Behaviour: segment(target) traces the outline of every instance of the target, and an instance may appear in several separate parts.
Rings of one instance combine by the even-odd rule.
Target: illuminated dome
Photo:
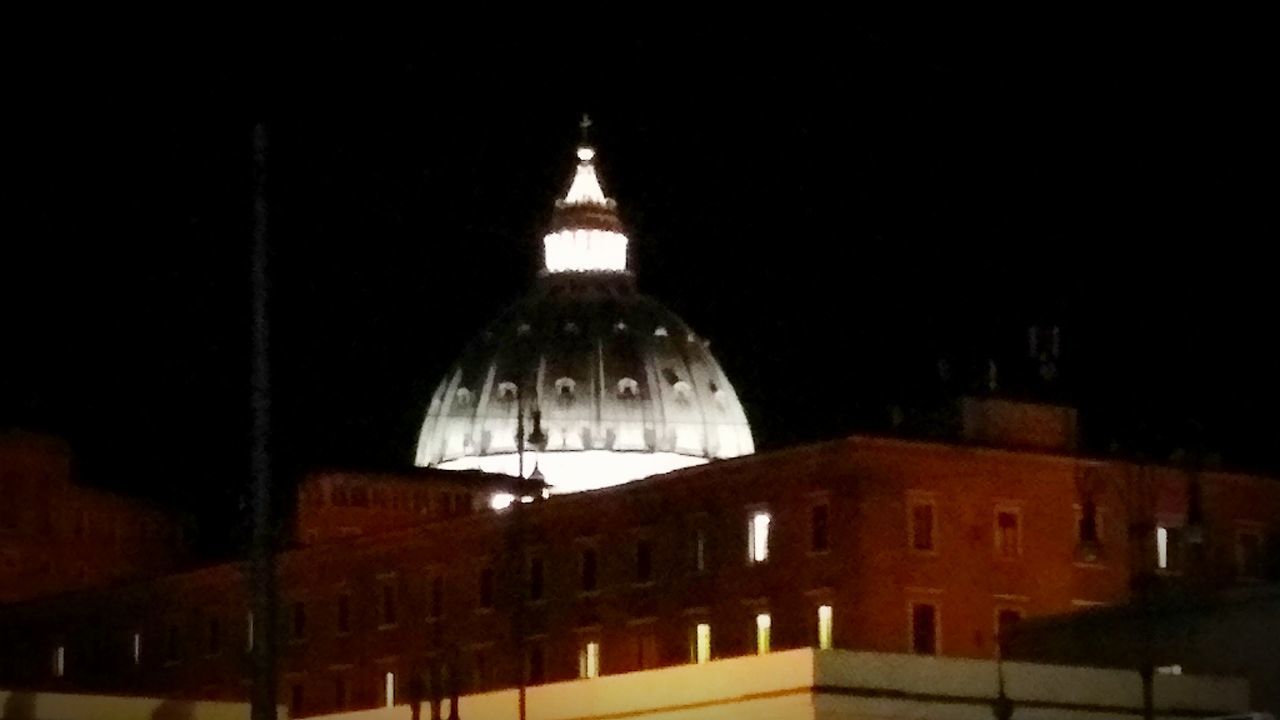
[[[525,437],[523,471],[528,476],[537,466],[555,493],[605,487],[659,473],[754,452],[753,440],[742,405],[705,341],[662,304],[638,292],[627,264],[627,239],[612,200],[605,197],[594,166],[595,151],[585,144],[577,149],[578,167],[566,196],[557,202],[551,229],[544,239],[544,268],[532,293],[509,308],[470,344],[434,391],[417,446],[416,465],[455,469],[474,469],[518,475],[521,463],[517,437],[522,426]]]

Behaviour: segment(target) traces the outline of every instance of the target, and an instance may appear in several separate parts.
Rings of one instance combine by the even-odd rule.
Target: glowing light
[[[770,513],[763,511],[757,511],[752,514],[749,525],[749,560],[754,563],[758,563],[766,561],[768,557],[769,545],[768,541],[771,518]]]
[[[544,452],[536,454],[537,465],[545,477],[552,495],[611,487],[641,478],[707,463],[707,458],[668,452],[619,452],[604,450],[584,450],[580,451]],[[520,464],[518,454],[508,453],[480,456],[464,456],[440,463],[437,467],[447,470],[473,470],[517,476]],[[534,464],[534,453],[525,452],[525,475],[531,474]]]
[[[770,650],[771,620],[771,616],[766,613],[761,613],[756,616],[756,629],[757,653],[761,655],[767,654]]]
[[[584,644],[579,653],[579,677],[584,679],[595,678],[599,676],[600,644],[595,641],[589,641]]]
[[[1157,568],[1161,569],[1168,569],[1169,565],[1169,557],[1168,552],[1169,536],[1168,529],[1164,527],[1157,527],[1156,533]]]
[[[54,676],[60,678],[65,676],[65,646],[56,646],[53,656],[53,672]]]
[[[567,229],[547,234],[544,238],[544,265],[547,272],[625,271],[627,267],[627,253],[628,237],[616,231],[593,229]]]
[[[818,640],[819,648],[824,650],[833,648],[833,608],[829,605],[823,605],[818,607]]]
[[[594,151],[586,146],[578,149],[579,164],[569,190],[565,197],[563,202],[570,205],[592,204],[599,205],[604,205],[608,202],[600,184],[594,166],[590,163],[594,156]]]
[[[385,675],[385,701],[386,707],[391,707],[394,705],[395,697],[395,676],[393,672],[387,672]]]
[[[706,623],[701,623],[696,626],[695,631],[694,654],[694,661],[698,664],[704,664],[710,661],[711,657],[711,626]]]
[[[515,500],[515,495],[508,493],[495,493],[490,498],[490,507],[496,511],[501,511],[509,507]]]

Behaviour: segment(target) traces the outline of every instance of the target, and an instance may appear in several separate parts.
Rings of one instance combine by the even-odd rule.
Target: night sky
[[[52,429],[73,439],[82,479],[198,512],[215,547],[230,533],[247,483],[251,125],[265,119],[269,129],[271,288],[276,460],[282,484],[310,466],[407,465],[431,390],[468,338],[531,286],[553,198],[567,188],[580,113],[591,113],[603,182],[629,227],[638,282],[706,336],[744,401],[762,449],[884,428],[887,406],[927,401],[940,354],[972,359],[1023,342],[1027,322],[1047,319],[1064,325],[1064,368],[1093,452],[1119,437],[1158,436],[1160,444],[1210,444],[1233,466],[1276,472],[1278,376],[1276,347],[1274,78],[1250,39],[1200,26],[1157,35],[1034,30],[1015,34],[818,24],[801,32],[657,35],[552,31],[468,39],[323,36],[295,44],[261,35],[238,46],[52,50],[29,60],[7,93],[12,128],[4,136],[9,208],[0,275],[5,313],[0,374],[0,424]]]

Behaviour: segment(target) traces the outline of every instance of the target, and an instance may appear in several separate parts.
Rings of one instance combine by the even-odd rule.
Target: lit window
[[[134,665],[139,665],[141,656],[141,634],[135,632],[132,637],[132,650],[131,654]]]
[[[386,672],[384,680],[384,695],[386,707],[392,707],[395,703],[395,674],[392,672]]]
[[[655,336],[663,337],[667,337],[669,334],[665,326],[657,326],[654,331]]]
[[[600,644],[596,641],[587,641],[581,647],[579,653],[579,677],[584,679],[595,678],[599,676],[600,653]]]
[[[937,614],[935,606],[928,604],[913,604],[911,608],[911,647],[913,652],[917,654],[933,655],[937,653]]]
[[[910,534],[911,546],[914,550],[922,552],[931,552],[935,549],[934,508],[932,502],[918,501],[911,505],[910,522]]]
[[[823,605],[818,607],[818,648],[824,650],[833,648],[833,608],[829,605]]]
[[[1176,571],[1180,568],[1181,528],[1169,526],[1158,526],[1155,531],[1156,566],[1158,570]]]
[[[556,396],[563,402],[571,401],[575,392],[576,384],[573,379],[566,377],[561,377],[555,381]]]
[[[762,613],[757,615],[755,619],[756,631],[756,644],[757,654],[764,655],[770,651],[771,629],[771,616],[767,613]]]
[[[54,650],[52,660],[52,670],[54,677],[60,678],[65,676],[65,646],[59,645]]]
[[[704,664],[710,661],[711,657],[711,644],[712,640],[711,631],[711,626],[706,623],[701,623],[695,626],[691,655],[693,662],[700,664]]]
[[[466,388],[458,388],[455,394],[455,401],[457,406],[462,407],[468,407],[471,403],[472,395],[470,390]]]
[[[675,396],[675,400],[679,403],[683,404],[691,401],[693,394],[692,386],[686,381],[680,380],[674,384],[673,389]]]
[[[617,396],[621,399],[635,399],[639,394],[637,381],[631,378],[621,378],[617,384]]]
[[[994,540],[997,557],[1004,559],[1012,559],[1020,556],[1020,513],[1016,510],[1006,509],[996,511]]]
[[[516,385],[514,383],[507,381],[499,384],[498,389],[498,396],[501,401],[506,402],[511,402],[516,399],[517,389]]]
[[[1182,675],[1182,666],[1178,664],[1159,666],[1154,669],[1157,674],[1168,675]]]
[[[756,511],[751,514],[748,529],[748,550],[750,563],[761,563],[767,560],[769,549],[769,532],[771,520],[771,515],[766,511]]]
[[[825,552],[829,550],[829,505],[825,503],[813,505],[811,511],[811,552]]]

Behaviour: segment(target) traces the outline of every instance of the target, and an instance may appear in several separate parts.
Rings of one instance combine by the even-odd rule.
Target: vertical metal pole
[[[269,454],[270,419],[270,400],[267,289],[266,129],[261,123],[254,128],[254,220],[251,277],[252,311],[252,364],[251,377],[252,445],[251,453],[253,522],[250,564],[250,605],[253,615],[251,720],[276,720],[276,678],[274,638],[275,614],[275,569],[271,501],[271,468]]]

